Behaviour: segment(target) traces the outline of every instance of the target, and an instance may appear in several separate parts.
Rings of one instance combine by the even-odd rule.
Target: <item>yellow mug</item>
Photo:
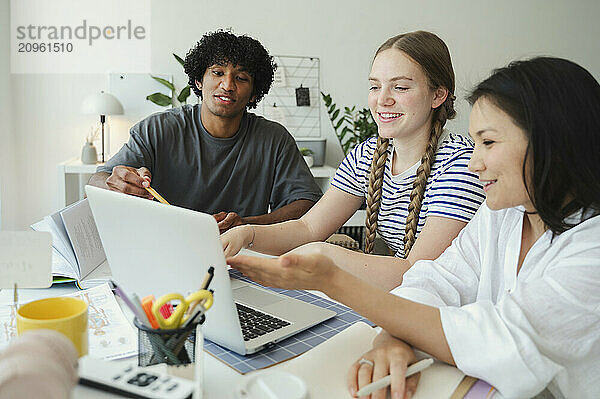
[[[62,333],[73,343],[80,356],[85,356],[88,352],[88,331],[87,327],[88,319],[88,307],[87,303],[79,299],[68,297],[62,297],[58,298],[48,298],[35,301],[20,306],[17,312],[17,330],[19,335],[28,330],[43,329],[51,329]]]

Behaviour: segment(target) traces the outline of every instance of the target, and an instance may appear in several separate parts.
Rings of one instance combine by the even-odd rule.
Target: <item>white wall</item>
[[[450,48],[457,77],[458,117],[448,125],[452,130],[465,133],[468,122],[468,106],[463,97],[470,87],[489,74],[492,68],[505,65],[509,60],[540,54],[546,54],[570,58],[587,68],[596,78],[600,78],[600,26],[595,22],[600,13],[600,2],[593,0],[585,1],[553,0],[537,1],[507,0],[500,2],[405,0],[371,1],[348,0],[343,2],[323,1],[255,0],[251,2],[222,2],[190,0],[169,1],[152,0],[152,72],[173,73],[179,86],[187,81],[170,53],[184,54],[207,30],[232,27],[237,34],[246,33],[259,39],[273,54],[318,56],[321,61],[321,89],[331,93],[338,104],[366,106],[368,73],[374,51],[384,40],[398,33],[419,29],[431,30],[441,36]],[[1,0],[2,36],[0,43],[0,98],[2,127],[6,122],[6,103],[12,103],[13,131],[1,129],[0,165],[3,177],[11,175],[9,147],[14,144],[16,156],[12,180],[3,180],[3,191],[18,192],[18,204],[10,198],[15,195],[2,196],[4,227],[22,228],[56,209],[56,164],[78,155],[90,125],[95,119],[79,114],[79,104],[91,91],[104,88],[105,77],[98,75],[10,75],[10,93],[5,92],[8,48],[5,25],[8,0]],[[336,165],[343,155],[322,108],[322,130],[328,141],[327,164]]]
[[[14,132],[12,125],[10,78],[10,59],[6,56],[9,52],[9,15],[8,0],[1,0],[0,5],[0,124],[0,230],[9,228],[17,224],[17,217],[18,209],[17,194],[18,186],[15,182],[17,181],[15,174],[16,168],[14,155],[15,147],[13,138]]]

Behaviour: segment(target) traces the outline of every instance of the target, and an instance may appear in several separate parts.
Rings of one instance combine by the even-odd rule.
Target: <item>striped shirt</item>
[[[416,237],[420,233],[429,215],[448,218],[468,222],[473,216],[485,198],[481,183],[476,175],[468,171],[467,166],[473,151],[473,143],[469,138],[444,131],[440,140],[434,164],[427,182],[425,194],[419,216]],[[417,170],[420,165],[420,161],[398,175],[391,175],[393,147],[390,143],[386,162],[377,230],[389,248],[395,252],[395,256],[404,257],[404,245],[403,241],[410,197]],[[368,180],[373,154],[376,148],[377,137],[367,140],[355,147],[341,163],[331,183],[335,187],[356,196],[366,197],[368,190]]]

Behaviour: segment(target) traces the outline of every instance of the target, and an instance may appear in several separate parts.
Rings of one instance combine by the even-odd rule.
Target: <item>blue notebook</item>
[[[284,295],[335,311],[337,316],[286,339],[269,348],[254,354],[243,356],[236,353],[205,339],[204,350],[242,374],[255,370],[265,368],[297,356],[305,352],[337,334],[358,321],[362,321],[373,327],[374,324],[347,307],[306,291],[298,290],[289,290],[264,287],[252,281],[236,270],[230,269],[231,277],[242,280]]]

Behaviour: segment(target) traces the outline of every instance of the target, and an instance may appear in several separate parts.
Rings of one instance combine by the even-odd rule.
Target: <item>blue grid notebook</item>
[[[335,335],[356,322],[362,321],[374,327],[374,324],[347,307],[306,291],[277,289],[277,288],[264,287],[250,280],[239,272],[231,268],[230,273],[231,277],[245,281],[287,296],[335,311],[337,316],[275,344],[272,347],[251,355],[242,356],[205,339],[204,350],[242,374],[255,370],[265,368],[299,355],[314,347]]]

